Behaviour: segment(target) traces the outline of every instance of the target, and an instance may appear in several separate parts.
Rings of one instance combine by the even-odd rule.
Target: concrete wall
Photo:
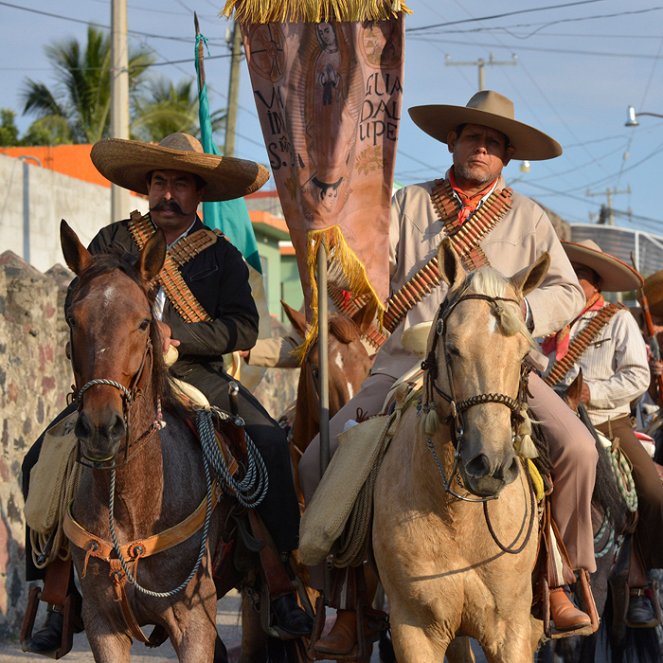
[[[21,257],[43,273],[57,263],[64,264],[60,247],[59,234],[60,219],[65,219],[78,234],[86,246],[99,229],[110,222],[110,188],[87,183],[40,167],[33,162],[0,155],[0,180],[4,184],[0,199],[0,253],[9,250]],[[131,196],[132,209],[147,210],[147,201],[136,196]],[[28,247],[24,246],[27,234],[30,238]]]

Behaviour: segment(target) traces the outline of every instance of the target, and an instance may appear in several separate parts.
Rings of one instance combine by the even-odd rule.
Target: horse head
[[[534,343],[526,327],[521,310],[523,298],[540,284],[549,266],[549,255],[544,254],[530,266],[507,279],[489,266],[467,274],[449,240],[443,240],[438,253],[441,276],[450,289],[436,316],[428,340],[426,387],[429,406],[432,400],[438,416],[447,421],[455,448],[455,458],[462,482],[469,491],[482,498],[495,496],[518,476],[518,460],[514,446],[519,418],[526,416],[523,400],[526,376],[522,363]]]
[[[96,465],[112,462],[128,432],[127,420],[130,404],[148,389],[156,387],[151,375],[155,357],[152,347],[160,348],[158,332],[153,316],[149,291],[164,262],[166,246],[163,234],[160,230],[148,241],[134,266],[125,256],[114,255],[92,256],[74,232],[63,219],[60,230],[62,250],[67,264],[77,277],[70,286],[65,305],[65,317],[70,330],[68,349],[75,380],[74,398],[78,401],[79,415],[75,428],[82,455]]]

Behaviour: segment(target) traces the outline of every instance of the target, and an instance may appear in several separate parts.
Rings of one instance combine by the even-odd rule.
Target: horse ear
[[[281,300],[281,304],[286,315],[295,329],[302,337],[306,337],[307,325],[305,316],[303,312],[297,311],[291,307],[283,300]]]
[[[153,236],[149,239],[141,252],[139,262],[139,268],[141,277],[144,282],[149,283],[157,277],[163,266],[166,255],[166,242],[164,234],[161,229],[157,229]]]
[[[522,292],[524,296],[538,287],[543,280],[550,266],[550,257],[548,252],[544,252],[534,263],[514,275],[511,280],[512,285],[518,290]]]
[[[63,218],[60,225],[60,237],[62,250],[67,266],[78,276],[88,267],[92,260],[90,252],[83,246],[74,230],[68,224]]]
[[[465,279],[466,274],[459,257],[452,244],[450,238],[444,238],[440,244],[438,250],[438,262],[440,275],[443,281],[448,284],[450,291],[460,286]]]

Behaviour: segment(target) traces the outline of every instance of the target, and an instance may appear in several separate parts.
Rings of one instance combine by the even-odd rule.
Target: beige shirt
[[[512,207],[480,244],[491,266],[509,278],[531,264],[546,250],[551,256],[550,268],[542,284],[527,297],[534,324],[534,336],[545,336],[561,328],[581,311],[584,305],[584,294],[550,221],[540,206],[530,199],[513,192]],[[430,199],[430,193],[434,185],[433,181],[404,187],[393,195],[391,210],[390,243],[390,292],[395,292],[435,255],[444,236],[443,226]],[[447,292],[447,285],[443,283],[409,311],[403,321],[377,353],[372,373],[382,373],[397,378],[414,365],[419,359],[402,348],[400,340],[404,330],[419,323],[432,320]],[[500,189],[507,186],[501,177],[498,185]]]
[[[588,415],[593,424],[597,425],[618,417],[630,414],[630,403],[645,392],[649,386],[650,376],[646,347],[636,320],[628,310],[621,310],[614,315],[595,337],[576,363],[561,381],[562,385],[568,386],[582,369],[584,382],[589,386],[591,400],[587,406]],[[597,315],[599,311],[588,311],[572,325],[570,332],[571,339],[575,338],[590,322]],[[554,362],[554,352],[550,356],[551,368]]]

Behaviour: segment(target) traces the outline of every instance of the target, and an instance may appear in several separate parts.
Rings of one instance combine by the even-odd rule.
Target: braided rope
[[[630,464],[624,453],[618,448],[611,451],[609,455],[612,468],[617,482],[618,488],[624,500],[629,511],[633,513],[637,511],[638,507],[638,499],[633,478]]]
[[[104,385],[111,386],[119,390],[130,403],[132,399],[132,395],[128,388],[118,382],[109,379],[101,378],[97,378],[89,381],[80,388],[75,395],[75,397],[78,401],[86,391],[91,387],[97,385]]]
[[[204,455],[206,460],[223,486],[245,508],[254,509],[265,499],[269,486],[269,479],[267,469],[261,454],[245,430],[245,435],[247,450],[247,467],[243,478],[238,482],[232,475],[216,441],[216,435],[212,420],[213,416],[213,410],[199,410],[197,414],[197,423]],[[218,417],[218,412],[214,412]]]
[[[146,588],[138,583],[121,551],[115,527],[114,510],[116,474],[115,467],[111,471],[109,510],[109,528],[114,551],[126,576],[129,583],[133,585],[141,593],[156,598],[171,598],[184,589],[197,573],[206,551],[212,512],[214,506],[212,501],[213,489],[209,466],[204,457],[204,467],[207,491],[206,498],[206,511],[201,536],[201,542],[196,562],[187,577],[175,588],[165,592],[157,592]]]

